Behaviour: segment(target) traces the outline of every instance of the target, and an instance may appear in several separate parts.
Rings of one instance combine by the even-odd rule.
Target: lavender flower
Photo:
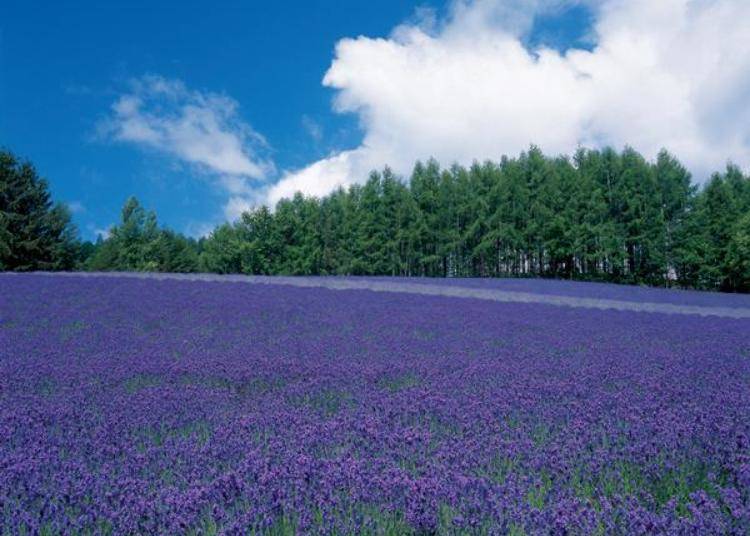
[[[165,280],[0,275],[0,534],[249,533],[634,534],[748,534],[750,522],[750,320],[616,311],[367,291]],[[622,287],[559,284],[559,294],[621,297]],[[555,282],[524,282],[524,292],[554,293]],[[682,304],[683,295],[650,293],[648,300]],[[735,307],[738,299],[712,297],[711,306]]]

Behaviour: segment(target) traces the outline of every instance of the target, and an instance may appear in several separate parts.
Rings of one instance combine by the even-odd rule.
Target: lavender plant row
[[[0,275],[0,534],[557,534],[748,534],[750,522],[750,320],[563,307],[369,291],[166,280]]]

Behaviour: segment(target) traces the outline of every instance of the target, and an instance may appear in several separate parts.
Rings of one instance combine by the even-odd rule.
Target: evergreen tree
[[[357,221],[356,234],[353,241],[356,245],[355,256],[356,261],[353,267],[353,273],[357,275],[369,275],[384,274],[389,272],[388,237],[388,225],[386,209],[383,199],[381,176],[378,172],[372,172],[360,191],[359,202],[356,214]]]
[[[93,254],[87,261],[87,268],[96,271],[151,271],[174,272],[192,272],[197,271],[199,264],[197,244],[172,231],[159,229],[155,212],[144,209],[135,197],[130,197],[123,206],[120,224],[112,228],[109,237],[99,241]]]
[[[320,207],[321,215],[320,235],[321,243],[321,274],[332,275],[344,275],[349,273],[353,255],[352,250],[352,240],[355,209],[352,204],[352,195],[343,188],[339,188],[321,200]]]
[[[237,226],[240,242],[241,256],[241,272],[249,274],[269,275],[275,272],[274,264],[278,259],[278,254],[281,244],[275,228],[273,216],[267,207],[262,206],[252,211],[244,213]]]
[[[243,273],[242,250],[242,241],[233,225],[226,223],[215,228],[204,242],[200,255],[199,264],[201,270],[220,274],[239,273]]]
[[[297,194],[272,208],[261,206],[243,214],[239,221],[217,227],[209,236],[197,241],[158,226],[156,214],[145,210],[134,197],[126,200],[120,222],[107,238],[79,245],[66,207],[52,204],[46,185],[30,164],[19,163],[10,153],[0,153],[0,268],[18,270],[75,268],[85,259],[87,269],[186,272],[200,270],[223,273],[315,275],[319,274],[460,277],[544,276],[750,292],[750,180],[735,165],[713,175],[701,190],[692,185],[690,175],[674,156],[662,150],[653,164],[632,149],[578,150],[572,159],[546,156],[534,146],[516,158],[502,157],[499,162],[473,163],[468,169],[458,165],[442,170],[436,161],[417,162],[408,183],[395,176],[389,168],[371,173],[366,182],[339,189],[320,199]]]
[[[0,270],[69,270],[75,267],[79,259],[80,249],[76,236],[77,232],[72,222],[69,210],[62,204],[53,204],[46,181],[38,176],[36,169],[29,162],[21,162],[10,152],[0,150]]]
[[[463,185],[463,204],[466,208],[463,212],[463,240],[468,258],[468,273],[483,276],[496,276],[505,271],[503,264],[503,253],[507,251],[507,240],[512,238],[512,232],[503,218],[508,214],[502,211],[507,208],[504,204],[509,184],[503,181],[504,176],[496,165],[490,162],[480,164],[476,162],[469,168],[467,180],[463,180],[463,173],[458,173]]]
[[[290,275],[312,275],[320,273],[322,253],[320,236],[319,203],[316,198],[306,198],[300,193],[296,193],[292,199],[283,199],[276,205],[275,221],[281,244],[278,262],[278,273]]]
[[[727,249],[727,270],[730,289],[745,292],[750,292],[750,211],[746,211],[733,228],[732,234]]]
[[[410,190],[417,208],[417,220],[414,227],[414,243],[416,251],[418,270],[417,275],[433,277],[443,275],[442,264],[439,249],[439,191],[440,169],[439,164],[432,159],[425,165],[418,161],[413,171],[410,182]]]
[[[664,263],[668,270],[667,277],[670,281],[677,277],[677,251],[682,228],[685,224],[695,192],[695,188],[691,183],[690,173],[672,156],[666,150],[662,150],[658,155],[654,170],[661,202],[661,218],[664,224],[664,228],[662,236],[661,253]]]

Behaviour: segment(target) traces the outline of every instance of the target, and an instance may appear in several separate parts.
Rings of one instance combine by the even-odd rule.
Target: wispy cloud
[[[119,96],[112,105],[109,115],[98,124],[98,134],[102,138],[130,144],[162,153],[193,166],[197,173],[213,177],[212,182],[229,196],[224,214],[235,214],[236,197],[244,198],[248,207],[252,202],[251,193],[264,181],[275,174],[275,166],[268,156],[269,146],[265,138],[239,117],[238,102],[226,95],[189,89],[182,81],[149,75],[131,81],[128,90]]]

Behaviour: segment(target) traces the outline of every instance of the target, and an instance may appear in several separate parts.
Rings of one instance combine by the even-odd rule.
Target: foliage
[[[750,179],[732,164],[722,173],[715,173],[700,191],[692,184],[690,173],[667,151],[660,152],[655,162],[649,162],[633,149],[578,150],[572,158],[547,156],[534,146],[517,157],[441,169],[436,161],[417,162],[408,181],[397,178],[389,168],[371,173],[365,183],[339,188],[321,199],[297,194],[273,207],[259,206],[243,214],[238,221],[217,226],[210,235],[197,241],[158,227],[155,213],[144,210],[134,197],[126,201],[120,222],[106,239],[79,245],[65,206],[52,206],[47,188],[30,164],[19,164],[10,153],[0,153],[0,269],[13,270],[84,268],[98,270],[306,275],[371,275],[446,277],[545,277],[730,291],[750,292]]]
[[[578,151],[573,158],[546,156],[534,146],[516,158],[442,170],[434,160],[417,163],[408,182],[397,179],[389,169],[372,173],[364,184],[341,188],[321,199],[297,195],[279,202],[274,212],[263,206],[245,214],[239,222],[218,227],[203,243],[200,262],[203,270],[227,273],[319,275],[369,275],[455,277],[533,276],[734,291],[750,290],[748,231],[750,208],[750,180],[731,164],[723,174],[716,173],[700,192],[691,183],[690,173],[671,155],[663,150],[653,164],[629,147],[619,153],[611,149]]]
[[[86,265],[90,270],[189,272],[197,271],[198,259],[197,245],[194,241],[172,231],[158,228],[155,212],[147,212],[133,196],[127,200],[122,210],[121,223],[111,229],[109,237],[105,240],[99,240]]]
[[[62,270],[74,268],[79,260],[80,249],[76,237],[76,230],[71,221],[70,213],[65,205],[52,203],[47,182],[38,175],[36,169],[29,162],[22,162],[9,152],[0,150],[0,270]]]

